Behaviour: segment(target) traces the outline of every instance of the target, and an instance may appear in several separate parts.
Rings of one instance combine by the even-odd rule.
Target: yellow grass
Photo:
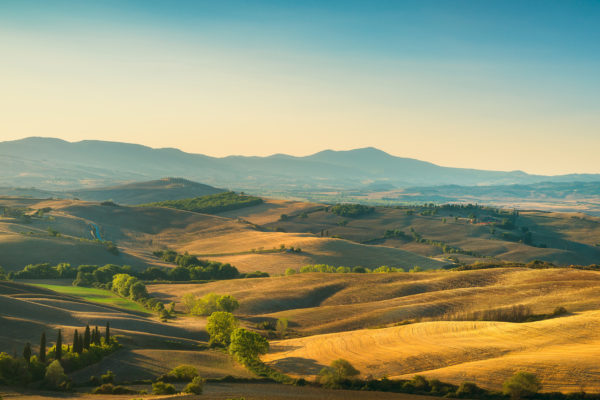
[[[552,269],[548,270],[499,269],[445,273],[404,274],[413,278],[407,282],[391,279],[387,285],[379,281],[371,293],[356,290],[360,285],[338,291],[315,307],[301,308],[264,314],[265,318],[287,316],[301,331],[330,333],[274,342],[270,353],[264,357],[265,362],[293,375],[311,378],[324,366],[338,358],[348,359],[364,376],[408,378],[417,373],[451,382],[473,381],[488,388],[499,389],[504,380],[518,370],[527,370],[539,375],[546,390],[576,391],[583,387],[588,391],[600,391],[600,371],[596,367],[600,351],[600,272]],[[461,321],[443,320],[455,313],[504,307],[523,303],[531,307],[536,314],[549,313],[557,306],[565,306],[571,315],[527,323],[515,323],[492,321]],[[423,318],[422,322],[377,329],[345,330],[368,327],[367,322],[387,324],[410,316]],[[419,293],[402,295],[402,290],[411,290]],[[388,295],[388,299],[377,300],[378,296]],[[395,287],[397,297],[393,297],[391,287]],[[290,284],[292,293],[299,289]]]

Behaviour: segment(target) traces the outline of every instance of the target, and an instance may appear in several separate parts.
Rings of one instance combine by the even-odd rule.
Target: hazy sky
[[[600,172],[600,2],[595,0],[492,1],[370,1],[223,1],[125,1],[0,0],[0,141],[32,136],[53,136],[71,141],[93,139],[133,142],[156,147],[176,147],[186,151],[219,156],[232,154],[265,155],[276,153],[307,155],[327,148],[342,149],[373,146],[398,156],[411,157],[451,166],[547,173]]]

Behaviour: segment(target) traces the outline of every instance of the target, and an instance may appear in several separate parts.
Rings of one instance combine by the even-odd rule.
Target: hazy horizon
[[[287,154],[301,156],[327,149],[345,150],[372,146],[394,155],[427,161],[443,166],[506,171],[520,170],[535,174],[600,173],[597,151],[600,147],[600,25],[600,4],[596,2],[529,1],[454,2],[416,1],[390,2],[305,2],[299,3],[224,1],[105,1],[101,2],[6,0],[0,3],[0,50],[3,54],[2,77],[0,141],[33,136],[57,137],[70,141],[90,139],[138,143],[153,147],[174,147],[189,152],[214,156]]]

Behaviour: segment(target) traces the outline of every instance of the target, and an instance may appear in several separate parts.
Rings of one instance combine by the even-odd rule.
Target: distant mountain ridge
[[[153,149],[146,146],[135,144],[89,140],[73,142],[52,138],[33,137],[19,140],[0,142],[0,168],[5,172],[0,177],[0,187],[34,187],[47,190],[76,190],[93,187],[110,186],[127,182],[155,180],[167,176],[176,176],[214,186],[239,190],[276,190],[281,191],[366,188],[374,185],[395,187],[450,185],[491,185],[528,184],[542,182],[600,181],[600,174],[576,174],[557,176],[531,175],[521,171],[492,171],[444,167],[420,160],[393,156],[373,147],[344,151],[325,150],[309,156],[297,157],[281,154],[263,157],[231,156],[220,158],[188,153],[172,148]]]

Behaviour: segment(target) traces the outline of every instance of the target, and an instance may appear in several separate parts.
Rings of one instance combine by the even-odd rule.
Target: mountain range
[[[264,157],[230,156],[221,158],[189,153],[173,148],[154,149],[143,145],[90,140],[70,142],[54,138],[31,137],[19,140],[0,142],[0,167],[4,172],[0,177],[0,187],[32,187],[48,190],[75,190],[157,179],[167,176],[176,176],[218,187],[239,190],[276,190],[284,192],[298,190],[368,190],[375,187],[379,190],[416,186],[463,185],[470,186],[528,184],[543,182],[600,182],[600,174],[576,174],[553,176],[533,175],[520,171],[494,171],[445,167],[414,159],[397,157],[371,147],[345,151],[325,150],[312,155],[301,157],[279,154]]]

